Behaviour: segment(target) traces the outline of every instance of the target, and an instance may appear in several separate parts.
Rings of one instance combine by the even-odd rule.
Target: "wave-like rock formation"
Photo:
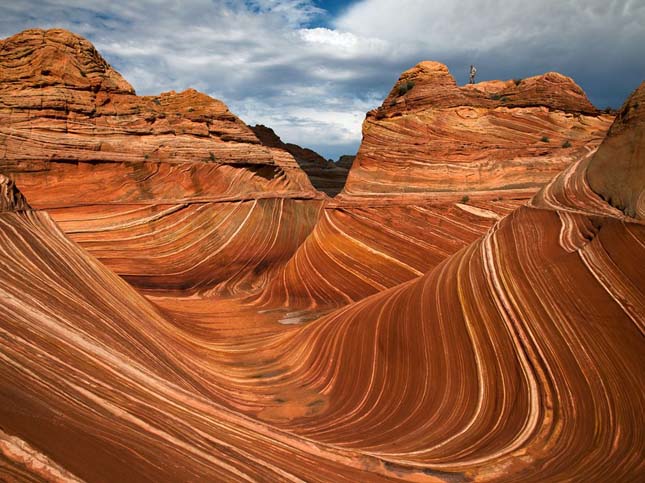
[[[525,198],[468,200],[468,205],[460,200],[410,201],[403,200],[386,202],[329,204],[324,207],[321,217],[311,233],[289,261],[270,282],[256,302],[260,306],[281,306],[313,310],[347,304],[419,276],[438,265],[442,260],[479,238],[490,226],[524,202]]]
[[[12,481],[193,481],[206,479],[219,481],[286,480],[388,481],[387,471],[377,459],[319,444],[284,432],[233,412],[206,395],[210,392],[200,383],[219,372],[198,375],[190,366],[189,353],[199,347],[186,344],[180,329],[169,324],[147,300],[65,236],[46,212],[23,209],[3,192],[0,220],[0,366],[0,479]]]
[[[313,150],[290,143],[284,143],[278,135],[269,127],[262,125],[257,125],[250,127],[261,142],[268,147],[283,149],[291,154],[305,173],[306,173],[314,187],[332,197],[338,194],[343,188],[351,165],[339,164],[327,160]]]
[[[493,81],[458,87],[445,65],[434,62],[423,62],[403,74],[380,108],[368,113],[363,126],[363,140],[343,192],[325,207],[322,217],[309,237],[257,301],[260,306],[278,305],[314,309],[345,304],[419,276],[476,239],[499,219],[530,198],[540,187],[564,168],[595,151],[614,117],[599,113],[587,99],[584,93],[571,79],[555,73],[514,81]]]
[[[4,478],[64,480],[195,480],[376,481],[401,480],[422,482],[477,481],[641,481],[645,476],[644,374],[645,332],[645,220],[642,208],[645,186],[637,180],[645,163],[644,83],[626,104],[598,153],[576,161],[537,193],[530,202],[497,221],[484,235],[416,278],[346,306],[306,325],[282,325],[254,320],[188,324],[170,318],[67,237],[44,211],[13,209],[21,204],[14,188],[3,190],[0,235],[0,471]],[[217,326],[234,327],[236,337],[216,338]],[[253,332],[256,324],[265,324],[264,333]]]
[[[116,206],[94,205],[50,209],[50,214],[70,237],[137,288],[172,290],[210,290],[221,294],[245,292],[262,287],[287,262],[309,234],[318,219],[321,206],[321,201],[284,198],[261,198],[252,200],[214,203],[124,204]]]
[[[28,30],[0,42],[0,171],[11,175],[34,208],[47,209],[78,242],[127,280],[146,288],[193,289],[222,285],[229,287],[262,285],[273,269],[286,260],[315,224],[322,194],[315,190],[292,156],[283,149],[264,146],[249,127],[229,111],[223,103],[194,90],[164,93],[158,96],[137,96],[131,86],[99,55],[90,42],[65,30]],[[249,237],[258,239],[251,250],[247,250]]]

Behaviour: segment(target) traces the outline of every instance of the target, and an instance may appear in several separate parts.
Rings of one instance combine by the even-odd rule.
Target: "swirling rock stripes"
[[[22,472],[36,480],[53,478],[43,473],[62,467],[65,481],[70,474],[96,481],[116,478],[146,480],[211,478],[238,481],[267,478],[288,481],[337,479],[341,481],[386,480],[389,472],[378,460],[347,451],[341,452],[285,434],[238,415],[203,397],[199,382],[187,372],[186,348],[171,327],[146,300],[67,239],[46,214],[35,212],[0,214],[0,260],[4,275],[0,283],[0,401],[0,417],[3,425],[2,454],[0,468],[5,476]],[[19,438],[35,448],[48,448],[38,465],[25,464],[26,458],[38,458],[37,449],[29,456],[5,446],[19,444]]]
[[[175,205],[89,205],[73,208],[53,209],[51,214],[69,236],[110,268],[136,287],[151,289],[202,291],[213,290],[218,293],[235,293],[260,287],[287,261],[310,232],[319,216],[321,202],[278,198],[221,203],[195,203]]]
[[[425,64],[411,74],[426,73],[416,94],[395,101],[384,117],[411,123],[429,104],[448,109],[457,105],[468,126],[470,109],[533,110],[532,98],[558,111],[525,124],[527,131],[548,122],[580,124],[583,131],[570,165],[524,204],[542,182],[542,174],[522,173],[526,187],[495,187],[521,173],[515,156],[506,174],[482,174],[482,190],[463,192],[462,180],[452,178],[444,187],[428,174],[421,193],[390,192],[374,195],[383,186],[405,187],[405,173],[396,178],[356,159],[357,177],[373,169],[373,182],[329,201],[288,175],[289,153],[262,147],[260,163],[213,163],[213,186],[201,182],[209,163],[190,163],[182,140],[168,159],[134,168],[121,158],[108,164],[84,158],[76,168],[70,159],[28,159],[21,150],[5,165],[37,200],[27,202],[8,178],[0,177],[0,479],[112,481],[486,481],[639,481],[645,479],[645,375],[643,371],[645,303],[645,222],[643,218],[643,108],[644,84],[624,106],[607,138],[592,157],[603,122],[575,84],[555,73],[513,84],[496,82],[458,89],[441,65]],[[71,118],[87,116],[97,91],[106,100],[103,122],[132,107],[134,92],[86,43],[61,33],[36,31],[12,39],[0,55],[0,66],[13,85],[24,75],[30,100],[43,73],[31,78],[24,69],[50,68],[48,116],[60,116],[60,90],[80,76],[81,93],[70,105]],[[131,117],[117,129],[172,130],[226,145],[219,153],[245,145],[248,153],[258,148],[241,122],[215,101],[194,119],[138,123]],[[181,110],[183,96],[168,95],[159,104]],[[84,196],[66,193],[88,173]],[[457,148],[454,154],[476,164],[484,158]],[[71,46],[83,51],[73,63],[62,62]],[[206,119],[228,131],[209,137]],[[507,92],[507,107],[486,95]],[[38,143],[56,141],[51,131]],[[394,116],[409,101],[409,113]],[[0,95],[5,107],[16,98]],[[411,155],[410,167],[423,164]],[[21,137],[10,133],[9,145]]]
[[[326,399],[325,409],[287,426],[318,440],[363,450],[401,465],[422,465],[445,471],[460,471],[477,478],[510,481],[580,480],[623,481],[643,474],[642,461],[636,456],[644,450],[642,361],[643,339],[633,320],[632,307],[642,308],[644,276],[627,258],[644,258],[644,225],[624,225],[610,218],[604,220],[596,238],[578,253],[565,251],[559,244],[561,219],[553,212],[522,207],[501,222],[480,241],[459,252],[422,277],[365,299],[277,339],[270,350],[281,353],[289,370],[280,383],[311,386]],[[622,281],[611,286],[597,277],[598,267],[590,267],[582,254],[597,244],[614,267],[607,275]]]
[[[312,232],[285,266],[270,282],[256,303],[262,306],[288,306],[314,309],[333,306],[359,300],[369,295],[419,276],[434,267],[445,258],[479,237],[500,217],[523,202],[521,198],[502,201],[480,200],[470,209],[459,203],[441,202],[395,203],[384,205],[344,206],[343,202],[326,206],[321,217]]]

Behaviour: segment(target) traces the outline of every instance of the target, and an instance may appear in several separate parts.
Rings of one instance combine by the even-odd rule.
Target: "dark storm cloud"
[[[378,105],[402,71],[427,58],[446,62],[459,82],[465,82],[467,65],[477,63],[480,79],[523,77],[553,70],[572,76],[599,106],[618,105],[645,76],[645,57],[641,53],[645,40],[645,1],[570,0],[516,1],[480,0],[429,1],[415,0],[363,0],[344,10],[339,10],[339,2],[332,2],[341,17],[334,18],[322,9],[327,3],[304,0],[221,0],[180,2],[167,0],[111,1],[40,0],[0,4],[0,34],[4,37],[29,27],[64,27],[87,37],[142,95],[194,87],[224,101],[249,124],[262,123],[272,127],[287,141],[315,148],[328,158],[355,151],[360,141],[360,126],[366,111]]]

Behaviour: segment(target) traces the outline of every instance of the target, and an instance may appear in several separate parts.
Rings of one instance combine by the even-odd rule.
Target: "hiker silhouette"
[[[470,65],[469,78],[469,82],[470,84],[474,84],[475,82],[475,78],[477,70],[474,65]]]

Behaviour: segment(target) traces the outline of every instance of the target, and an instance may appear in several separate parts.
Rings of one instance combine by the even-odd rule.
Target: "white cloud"
[[[601,33],[605,41],[626,34],[642,33],[645,19],[645,2],[633,0],[490,0],[399,0],[395,2],[388,0],[362,0],[351,7],[334,23],[338,29],[366,36],[376,36],[394,43],[405,43],[408,48],[419,44],[436,52],[453,52],[457,50],[478,51],[513,47],[515,42],[536,42],[539,46],[561,44],[570,39],[589,38]],[[616,25],[628,31],[616,30]]]

